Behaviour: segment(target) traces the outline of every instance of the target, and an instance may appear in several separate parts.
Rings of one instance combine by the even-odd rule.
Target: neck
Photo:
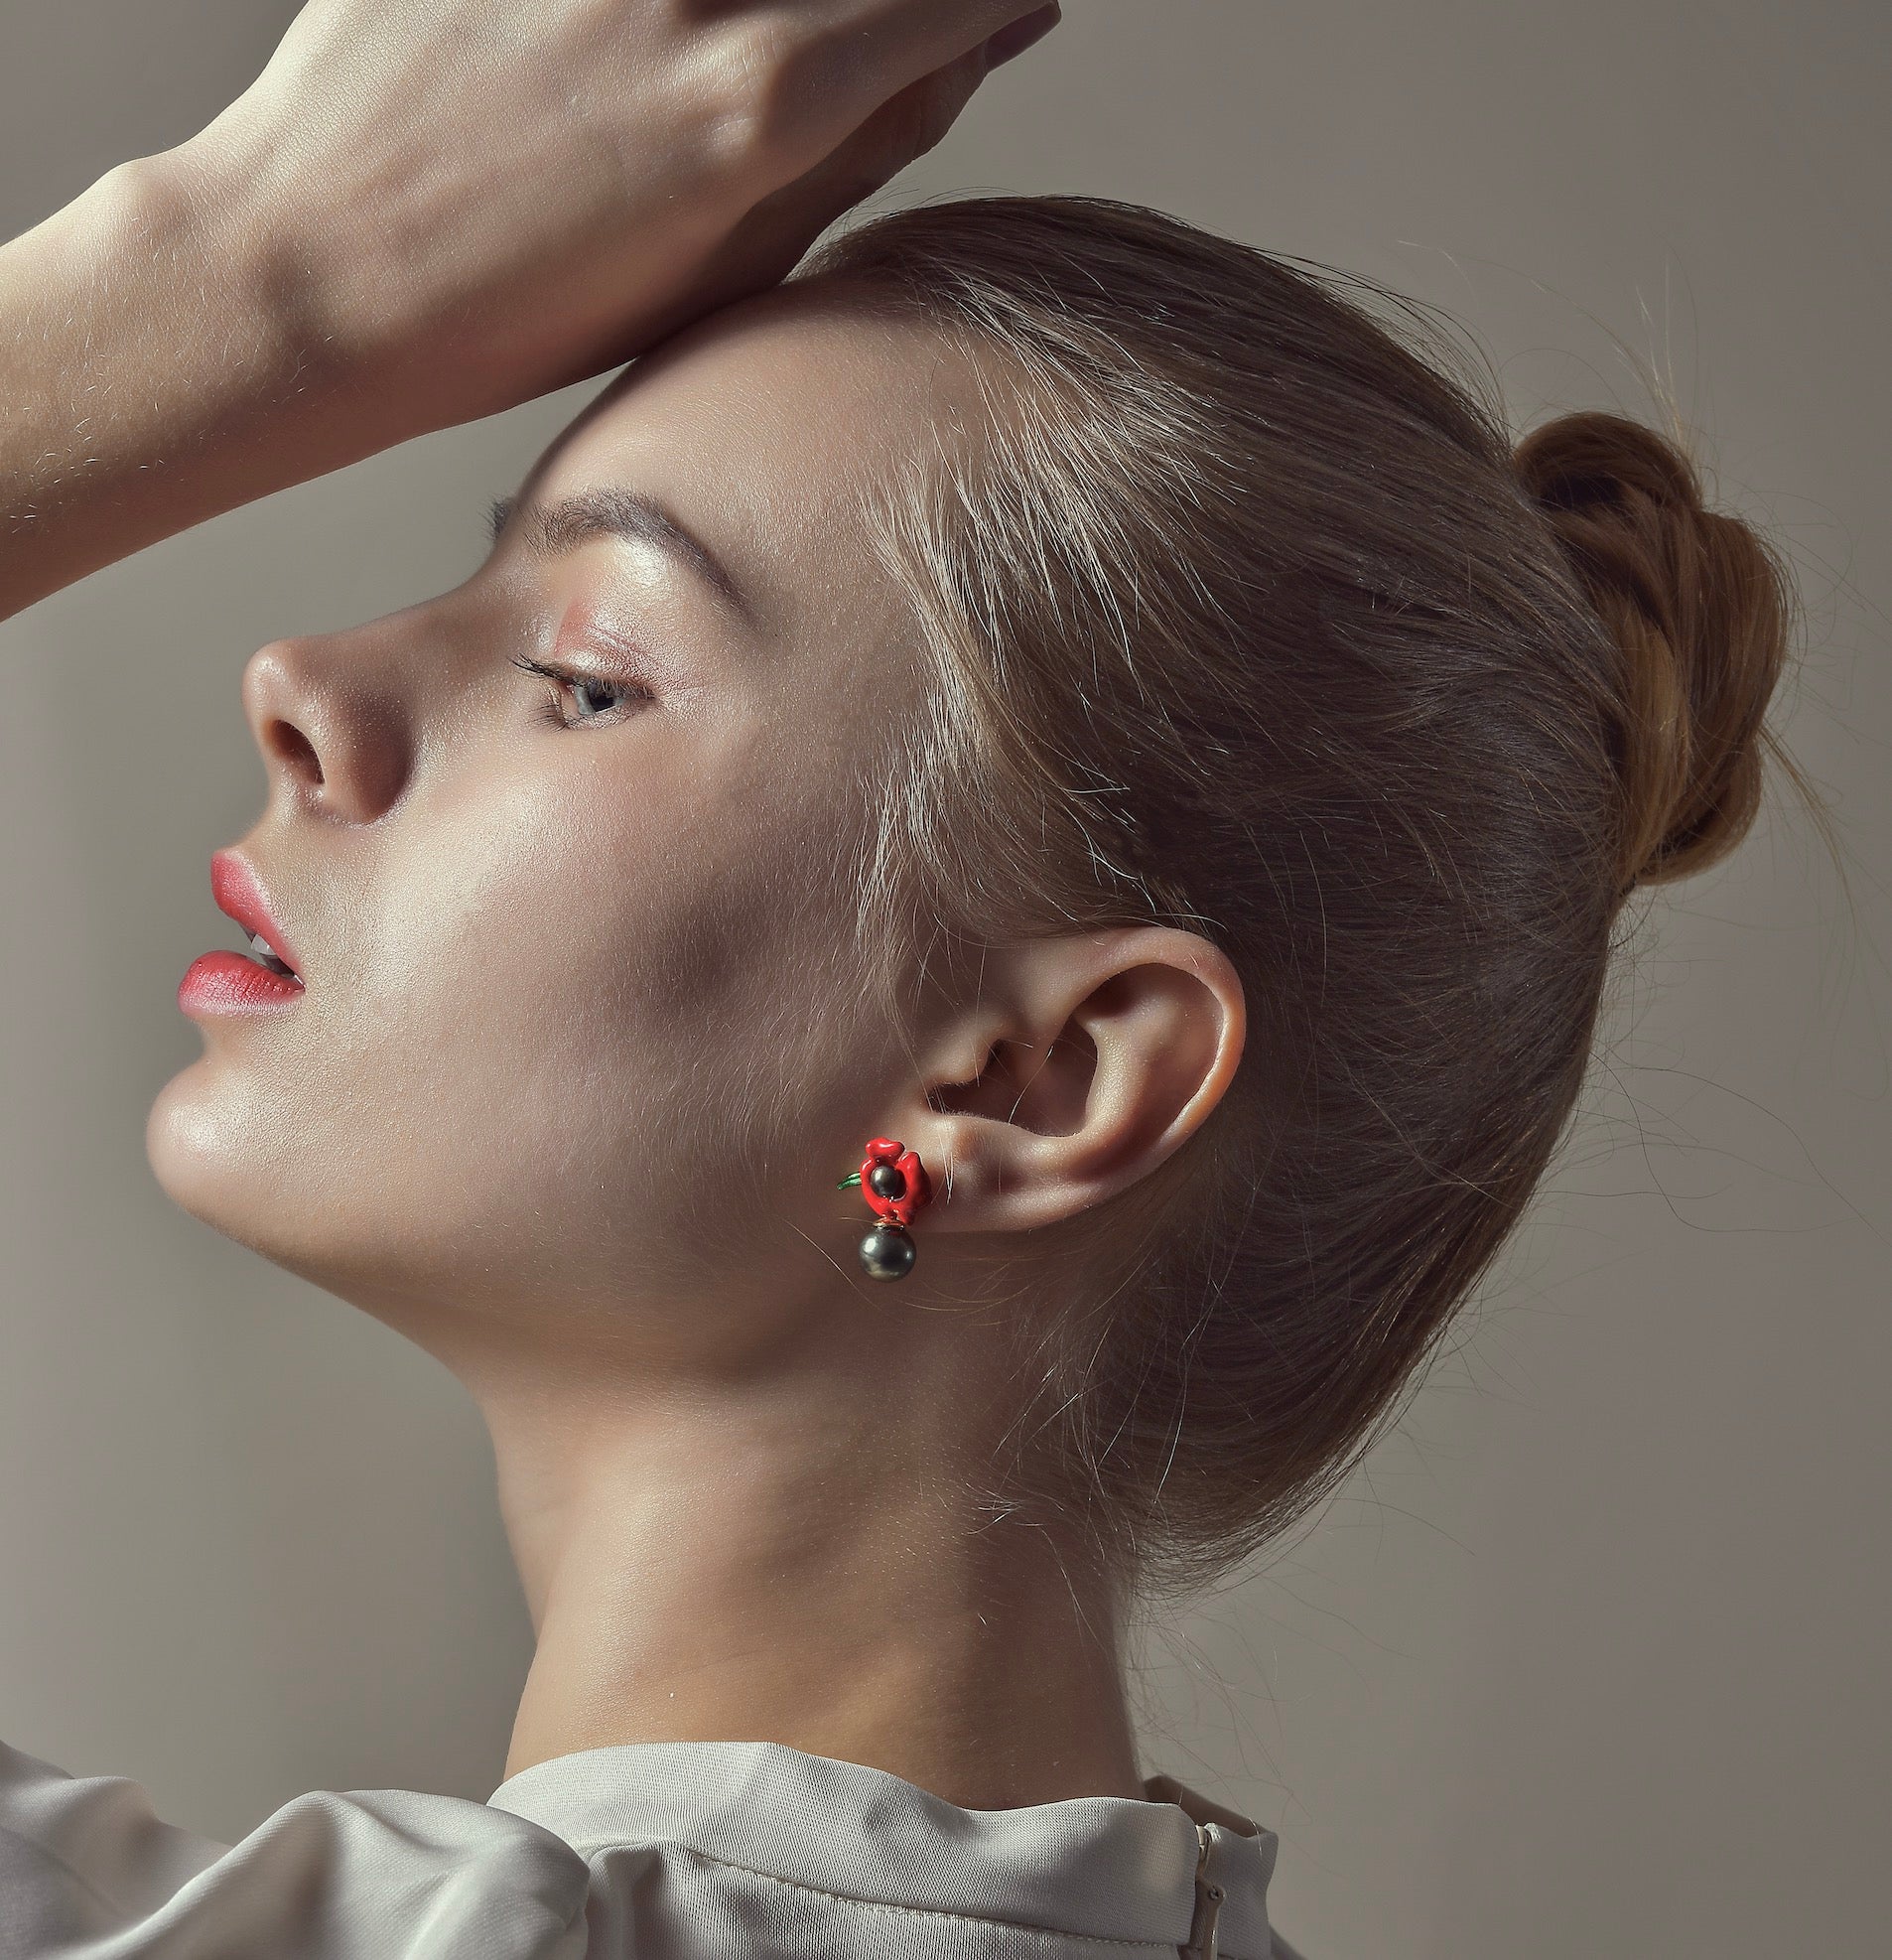
[[[1111,1600],[1072,1549],[1039,1525],[982,1511],[974,1496],[984,1352],[959,1315],[918,1313],[851,1329],[752,1370],[669,1370],[589,1347],[582,1357],[460,1355],[451,1362],[479,1402],[494,1442],[502,1514],[538,1639],[504,1773],[575,1751],[643,1741],[760,1740],[884,1769],[967,1808],[1003,1808],[1099,1793],[1142,1797]]]

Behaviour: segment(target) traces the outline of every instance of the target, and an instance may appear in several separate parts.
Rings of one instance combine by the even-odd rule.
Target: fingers
[[[1042,5],[1016,25],[1027,30],[995,56],[991,43],[980,44],[943,67],[908,83],[879,105],[832,155],[799,183],[795,191],[808,210],[826,207],[816,232],[851,207],[874,195],[909,164],[942,141],[992,69],[1023,52],[1056,25],[1057,7]]]
[[[905,86],[874,112],[806,185],[811,197],[833,203],[825,223],[880,189],[910,163],[936,146],[946,135],[990,70],[984,50],[977,48],[947,66]]]
[[[907,85],[869,116],[858,130],[818,164],[759,203],[727,241],[707,285],[715,304],[723,304],[785,278],[816,239],[835,219],[884,187],[908,163],[934,146],[945,134],[988,70],[985,50],[977,48],[948,66]]]
[[[1015,58],[1048,34],[1061,18],[1061,9],[1056,0],[1050,0],[1050,4],[1039,6],[1035,11],[995,34],[986,44],[987,70],[995,69]]]
[[[870,106],[888,100],[902,88],[946,69],[1002,36],[1000,53],[988,52],[987,68],[1014,57],[1057,25],[1061,13],[1055,0],[853,0],[853,4],[830,4],[798,13],[804,21],[812,15],[844,38],[861,65],[852,78],[871,96]]]

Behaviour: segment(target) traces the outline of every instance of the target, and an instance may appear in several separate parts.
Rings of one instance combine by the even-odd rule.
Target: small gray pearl
[[[869,1188],[877,1194],[887,1199],[897,1199],[906,1193],[906,1182],[904,1176],[893,1164],[879,1163],[875,1166],[869,1177]]]
[[[869,1277],[885,1281],[896,1280],[906,1275],[916,1262],[916,1248],[912,1239],[905,1231],[894,1225],[878,1224],[862,1239],[859,1249],[862,1264]]]

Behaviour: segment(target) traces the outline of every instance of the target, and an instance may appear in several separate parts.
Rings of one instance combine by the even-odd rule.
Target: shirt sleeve
[[[0,1743],[0,1960],[584,1960],[589,1866],[566,1842],[529,1820],[470,1800],[409,1791],[315,1792],[293,1799],[232,1847],[160,1821],[142,1785],[123,1777],[74,1777]]]

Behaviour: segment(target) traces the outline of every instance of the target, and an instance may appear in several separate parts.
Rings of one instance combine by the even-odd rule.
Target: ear
[[[994,951],[982,975],[981,998],[921,1051],[935,1058],[912,1108],[894,1113],[890,1130],[921,1153],[935,1195],[917,1220],[919,1231],[1024,1230],[1078,1213],[1137,1182],[1177,1150],[1218,1103],[1236,1072],[1246,1039],[1245,1003],[1240,978],[1222,950],[1197,933],[1153,924],[1066,935]]]

